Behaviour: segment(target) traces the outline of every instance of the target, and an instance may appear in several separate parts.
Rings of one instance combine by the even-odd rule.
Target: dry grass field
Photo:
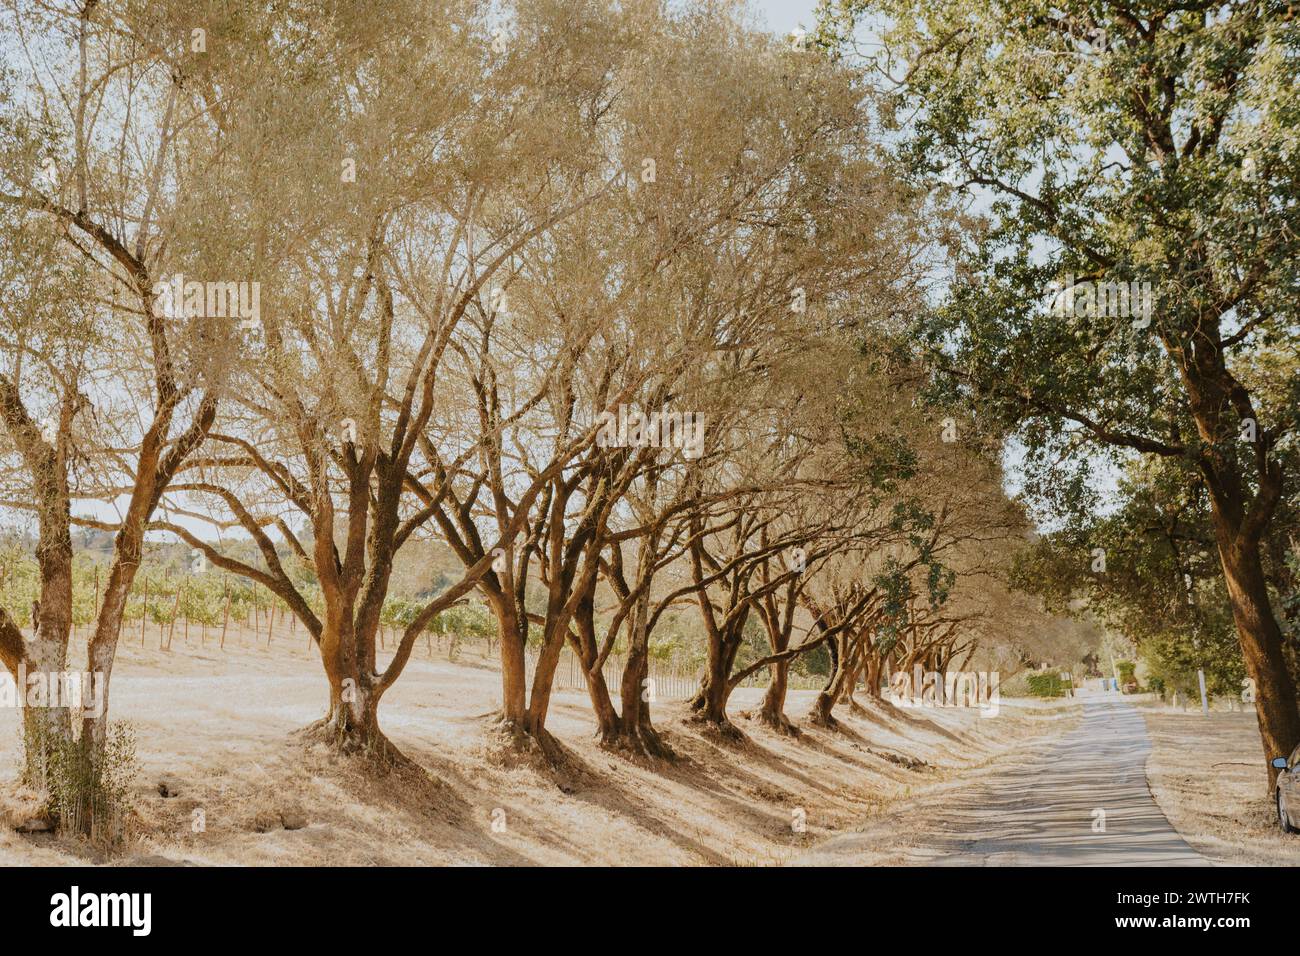
[[[381,707],[381,721],[389,737],[426,772],[417,779],[369,779],[319,745],[305,745],[293,733],[324,713],[325,680],[301,638],[277,633],[270,649],[250,635],[233,635],[223,652],[192,631],[188,646],[178,636],[170,652],[124,640],[114,677],[112,711],[134,727],[137,743],[133,836],[124,854],[102,861],[76,842],[0,829],[0,862],[8,865],[83,862],[281,865],[518,864],[780,864],[815,843],[886,811],[896,802],[997,760],[1006,759],[1071,723],[1072,706],[1003,700],[999,716],[979,719],[975,710],[903,711],[880,705],[858,716],[842,711],[842,732],[806,729],[800,739],[781,738],[744,715],[762,691],[739,689],[732,714],[750,740],[738,745],[702,735],[682,720],[682,703],[657,703],[655,719],[680,757],[673,764],[636,762],[603,751],[591,740],[594,726],[585,694],[557,693],[549,726],[569,751],[569,765],[560,773],[501,760],[487,745],[490,714],[499,704],[499,679],[493,661],[465,654],[454,664],[437,653],[416,659]],[[0,711],[1,763],[11,825],[31,809],[15,786],[17,711]],[[798,719],[808,708],[812,693],[792,691],[788,712]],[[196,811],[202,811],[204,830],[195,833]]]
[[[1147,703],[1141,707],[1154,745],[1146,766],[1150,788],[1165,815],[1195,849],[1214,862],[1227,865],[1300,865],[1300,836],[1281,834],[1270,794],[1265,792],[1264,758],[1254,712],[1212,712],[1207,718],[1194,708],[1186,711]]]

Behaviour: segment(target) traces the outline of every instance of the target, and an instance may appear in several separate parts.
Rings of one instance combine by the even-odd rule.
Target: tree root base
[[[813,711],[808,715],[807,720],[810,725],[816,727],[829,730],[836,731],[841,729],[841,723],[832,714]]]
[[[299,729],[293,735],[307,745],[316,744],[323,745],[336,755],[363,763],[369,771],[378,775],[394,772],[407,772],[414,771],[424,774],[423,770],[401,751],[375,726],[363,732],[327,717]]]
[[[761,710],[751,715],[747,715],[752,719],[768,728],[778,735],[794,738],[800,737],[802,733],[799,727],[790,720],[782,711],[772,712],[765,710]]]
[[[608,731],[598,734],[598,745],[604,750],[628,757],[663,761],[671,763],[677,761],[678,755],[663,739],[661,735],[651,727],[643,726],[630,730],[618,730]]]
[[[489,762],[496,766],[508,769],[526,767],[553,781],[564,793],[576,792],[581,767],[571,752],[546,730],[530,731],[522,722],[497,714],[493,718],[486,735],[485,752]]]
[[[698,727],[703,735],[715,737],[727,743],[740,744],[747,744],[750,740],[741,730],[724,717],[719,718],[697,711],[686,718],[687,722]]]

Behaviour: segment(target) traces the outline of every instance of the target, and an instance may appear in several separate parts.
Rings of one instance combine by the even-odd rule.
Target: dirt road
[[[855,833],[832,838],[796,861],[800,865],[924,864],[931,865],[1208,865],[1174,830],[1151,797],[1144,767],[1151,746],[1143,718],[1131,705],[1114,696],[1098,695],[1084,699],[1084,717],[1073,730],[1020,759],[1002,760],[985,774],[932,792]]]

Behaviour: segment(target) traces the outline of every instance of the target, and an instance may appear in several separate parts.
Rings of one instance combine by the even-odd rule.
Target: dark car
[[[1279,757],[1273,759],[1272,766],[1279,770],[1276,785],[1276,800],[1279,824],[1283,832],[1290,833],[1300,832],[1300,746],[1297,746],[1289,758]]]

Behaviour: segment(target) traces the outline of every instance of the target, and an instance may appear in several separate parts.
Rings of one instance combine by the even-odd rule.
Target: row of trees
[[[474,592],[488,604],[501,645],[503,743],[559,757],[546,725],[555,669],[566,642],[583,661],[600,738],[609,747],[667,755],[644,693],[651,633],[670,615],[694,607],[708,648],[696,719],[731,736],[728,696],[752,672],[772,671],[762,718],[786,732],[785,679],[794,658],[825,647],[834,667],[812,717],[824,725],[862,677],[874,689],[888,667],[967,660],[1012,620],[997,578],[1025,523],[1003,495],[998,440],[978,440],[969,416],[923,395],[934,373],[906,333],[924,307],[938,221],[924,194],[904,183],[880,143],[876,99],[849,66],[746,28],[736,11],[595,0],[365,4],[313,2],[291,6],[10,0],[16,67],[0,84],[0,307],[6,506],[33,515],[41,584],[33,638],[0,609],[0,658],[12,670],[60,672],[69,657],[74,527],[111,535],[112,550],[88,648],[89,667],[109,678],[146,535],[170,536],[279,599],[314,639],[329,689],[327,716],[311,733],[382,765],[402,758],[381,732],[378,709],[429,624]],[[460,568],[409,613],[395,654],[380,666],[377,644],[400,553],[432,540],[451,550]],[[108,706],[94,719],[54,708],[27,710],[27,775],[39,782],[53,750],[74,743],[92,763],[105,738]],[[771,652],[738,668],[739,651],[757,621]],[[628,656],[621,688],[606,686],[602,666],[616,647]]]

